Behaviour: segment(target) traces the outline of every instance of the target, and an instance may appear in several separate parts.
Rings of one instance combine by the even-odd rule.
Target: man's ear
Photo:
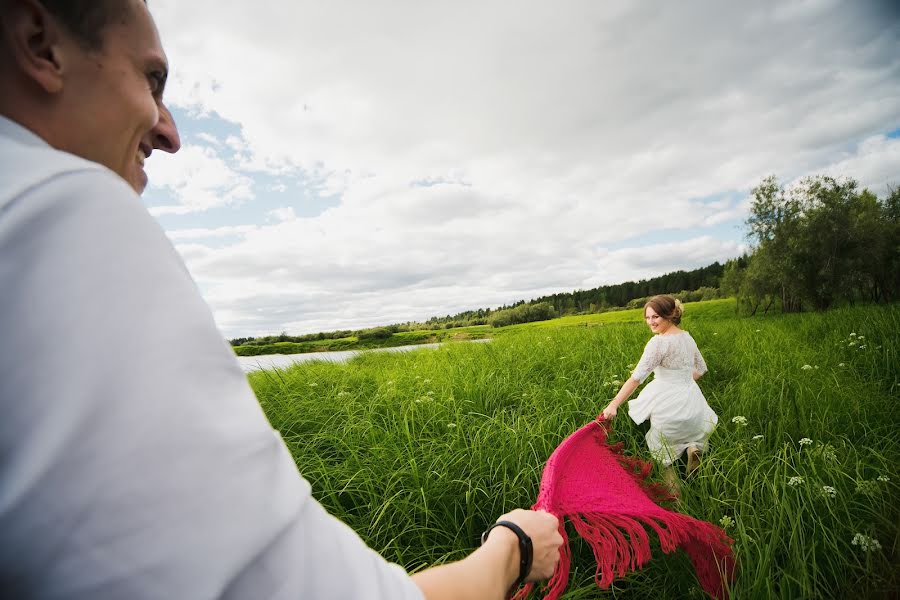
[[[35,0],[12,0],[7,2],[3,22],[3,36],[14,61],[15,67],[21,74],[48,93],[53,94],[60,92],[63,85],[63,70],[61,61],[63,34],[60,23],[50,15],[41,3]]]

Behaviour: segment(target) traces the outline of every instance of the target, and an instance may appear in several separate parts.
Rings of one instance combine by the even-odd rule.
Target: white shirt
[[[351,529],[324,511],[299,473],[285,445],[269,425],[234,356],[176,251],[126,182],[104,167],[53,149],[29,131],[0,116],[0,592],[4,597],[90,599],[322,598],[422,599],[419,589],[399,566],[390,564],[363,543]]]

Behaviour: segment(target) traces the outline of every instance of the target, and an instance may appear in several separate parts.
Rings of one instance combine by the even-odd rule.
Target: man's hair
[[[48,12],[61,22],[65,27],[81,44],[86,50],[100,50],[103,46],[103,34],[106,28],[115,21],[124,22],[131,13],[130,3],[126,0],[40,0]]]

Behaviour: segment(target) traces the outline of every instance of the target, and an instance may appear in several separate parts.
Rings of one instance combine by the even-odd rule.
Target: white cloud
[[[166,232],[169,238],[174,241],[178,241],[190,239],[219,238],[243,235],[257,229],[257,226],[247,225],[242,226],[226,226],[215,228],[195,228],[170,230]]]
[[[296,219],[296,215],[292,207],[284,207],[276,209],[268,211],[267,216],[268,216],[277,221],[288,221]]]
[[[693,233],[745,218],[749,189],[771,172],[783,180],[832,169],[875,184],[898,177],[897,142],[879,135],[900,125],[900,24],[875,12],[875,3],[794,2],[639,4],[629,2],[400,4],[385,2],[278,3],[262,0],[254,5],[160,0],[152,4],[173,67],[168,96],[174,105],[224,117],[241,127],[224,141],[233,155],[224,160],[209,149],[175,155],[155,180],[178,195],[179,205],[156,210],[156,214],[205,210],[251,199],[255,173],[302,173],[314,193],[339,196],[339,204],[312,218],[260,209],[259,224],[276,217],[228,247],[192,253],[189,263],[227,333],[330,329],[419,318],[587,286],[700,265],[741,251],[739,234],[725,240]],[[689,231],[690,243],[654,250],[666,259],[644,260],[638,244],[653,246],[661,232]],[[636,244],[632,250],[603,251],[625,241]]]
[[[146,164],[152,187],[165,189],[179,201],[176,205],[159,206],[151,208],[151,213],[157,216],[168,214],[185,214],[206,211],[213,208],[229,205],[253,198],[253,182],[249,177],[236,172],[223,161],[213,148],[190,145],[186,145],[175,155],[168,155],[164,153],[154,153],[154,157]]]

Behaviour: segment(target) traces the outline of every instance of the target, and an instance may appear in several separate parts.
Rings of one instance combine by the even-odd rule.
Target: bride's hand
[[[611,420],[615,418],[617,413],[617,407],[611,402],[603,411],[601,414],[604,419]]]

